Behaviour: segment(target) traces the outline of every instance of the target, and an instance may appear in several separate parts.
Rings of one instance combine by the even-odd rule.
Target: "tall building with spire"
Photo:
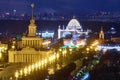
[[[37,26],[35,25],[34,14],[34,4],[31,4],[32,10],[32,16],[30,21],[30,25],[28,27],[28,35],[29,37],[33,37],[36,36],[36,32],[37,28],[36,30]]]
[[[101,26],[101,30],[99,34],[99,38],[100,40],[104,40],[104,32],[102,27]]]
[[[16,62],[31,63],[35,62],[42,59],[42,58],[47,57],[48,54],[53,53],[50,51],[40,51],[41,46],[42,47],[43,40],[44,39],[38,36],[36,36],[36,33],[37,27],[35,23],[34,15],[33,11],[34,13],[33,8],[34,10],[34,4],[31,5],[32,9],[32,15],[29,26],[28,27],[28,32],[27,34],[23,36],[21,41],[16,41],[18,42],[17,45],[18,45],[17,48],[16,48],[9,50],[9,62],[13,62],[12,63]]]
[[[30,24],[29,24],[27,32],[28,32],[27,35],[22,37],[21,45],[18,46],[19,48],[30,47],[39,49],[42,45],[43,40],[44,39],[38,36],[36,36],[37,27],[35,23],[34,14],[34,4],[31,4],[32,12],[31,21],[30,19]]]

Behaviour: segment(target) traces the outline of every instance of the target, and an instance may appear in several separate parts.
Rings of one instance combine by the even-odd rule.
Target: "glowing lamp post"
[[[24,75],[27,76],[27,72],[28,74],[27,69],[27,68],[24,68]]]
[[[28,68],[28,72],[30,75],[31,71],[31,66],[29,66]]]
[[[15,76],[16,80],[18,80],[19,74],[17,70],[15,73]]]
[[[32,70],[33,72],[35,67],[33,63],[32,68]]]
[[[20,75],[22,78],[23,73],[22,69],[21,71],[20,69]]]

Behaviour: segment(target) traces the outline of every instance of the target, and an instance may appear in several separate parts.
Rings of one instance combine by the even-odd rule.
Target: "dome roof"
[[[71,19],[68,24],[67,27],[67,29],[81,29],[82,28],[78,20],[76,19]]]

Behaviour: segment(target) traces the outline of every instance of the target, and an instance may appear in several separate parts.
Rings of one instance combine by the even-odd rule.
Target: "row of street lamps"
[[[62,52],[62,56],[65,57],[67,53],[67,50],[65,49],[61,49],[60,47],[59,52],[55,52],[48,57],[39,61],[28,66],[20,70],[18,70],[16,71],[14,76],[16,79],[17,80],[20,78],[22,78],[24,76],[30,75],[31,73],[32,72],[39,69],[43,69],[42,68],[47,66],[47,64],[52,64],[52,63],[56,61],[54,60],[59,60],[61,54]],[[69,49],[70,53],[72,50],[73,49]]]
[[[95,40],[90,46],[86,48],[87,53],[89,53],[90,50],[98,51],[98,49],[99,41],[97,40]]]

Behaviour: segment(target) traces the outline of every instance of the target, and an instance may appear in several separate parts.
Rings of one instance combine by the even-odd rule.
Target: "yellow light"
[[[70,48],[71,48],[71,46],[67,46]]]
[[[28,69],[29,75],[31,71],[31,66],[29,66]]]
[[[41,65],[40,60],[38,63],[39,68]]]
[[[90,45],[90,49],[93,49],[92,45],[91,47]]]
[[[87,55],[89,53],[87,50]]]
[[[1,53],[2,49],[0,46],[0,51]]]
[[[98,48],[96,46],[95,51],[98,51]]]
[[[17,70],[15,73],[15,77],[18,78],[19,76],[19,74]]]
[[[62,50],[63,49],[59,49],[60,53]]]
[[[67,50],[64,50],[64,53],[67,53]]]
[[[27,70],[28,72],[27,68],[24,68],[24,73],[26,77],[27,74]]]
[[[47,64],[47,60],[46,59],[44,60],[45,64]]]
[[[78,49],[80,45],[78,44],[76,46]]]
[[[49,60],[50,61],[52,61],[52,57],[50,55]]]
[[[2,57],[2,53],[0,51],[0,60]]]
[[[54,69],[49,69],[48,72],[49,75],[54,74]]]
[[[3,48],[6,50],[7,50],[7,48]]]
[[[96,40],[92,45],[93,46],[95,46],[99,44],[100,43]]]
[[[88,51],[91,49],[87,48],[85,49]]]
[[[59,54],[57,54],[57,60],[59,58]]]
[[[24,71],[20,70],[20,74],[22,77],[23,73],[23,72]]]
[[[12,49],[15,49],[15,46],[13,44]]]
[[[42,59],[42,67],[44,65],[44,61]]]
[[[71,47],[69,50],[70,51],[72,51]]]
[[[55,55],[52,55],[49,57],[49,61],[53,61],[55,59]]]
[[[46,45],[52,43],[49,41],[42,43],[42,45]]]
[[[32,67],[32,71],[33,71],[35,67],[33,63]]]
[[[38,68],[38,63],[36,63],[35,65],[36,71]]]

